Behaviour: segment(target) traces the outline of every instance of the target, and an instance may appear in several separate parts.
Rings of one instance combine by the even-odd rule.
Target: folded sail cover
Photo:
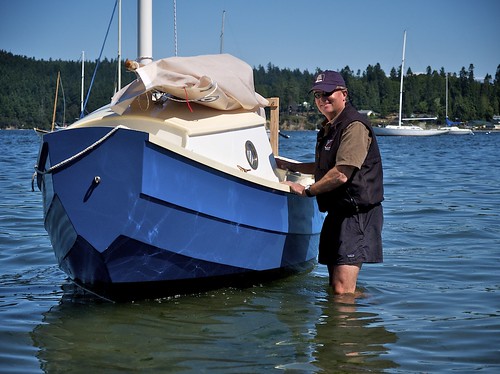
[[[454,122],[448,119],[450,118],[446,117],[446,122],[447,126],[454,126],[459,125],[462,123],[460,122]]]
[[[256,112],[260,107],[268,106],[268,101],[255,91],[253,77],[253,69],[246,63],[228,54],[219,54],[188,57],[174,57],[157,60],[137,69],[138,78],[115,94],[111,103],[112,110],[119,114],[123,113],[136,97],[151,91],[159,91],[167,93],[180,99],[192,101],[220,110],[228,110],[243,109]]]

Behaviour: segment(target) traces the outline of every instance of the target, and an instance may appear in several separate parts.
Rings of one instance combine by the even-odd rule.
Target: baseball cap
[[[318,91],[331,92],[340,87],[346,88],[345,82],[342,76],[336,71],[327,70],[319,74],[318,74],[312,87],[309,92],[314,91]]]

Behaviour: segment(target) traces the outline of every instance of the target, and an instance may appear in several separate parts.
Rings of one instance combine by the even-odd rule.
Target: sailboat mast
[[[122,19],[122,15],[121,0],[118,0],[118,57],[117,75],[117,90],[118,92],[121,88],[121,33],[122,25],[121,23]]]
[[[448,119],[448,73],[446,73],[446,94],[445,99],[446,97],[445,104],[446,108],[445,109],[445,118]]]
[[[138,57],[137,61],[142,64],[147,64],[153,61],[152,53],[152,0],[139,0],[138,3]]]
[[[81,106],[80,113],[83,113],[84,107],[84,51],[82,51],[81,58]]]
[[[52,120],[51,131],[54,131],[55,124],[55,120],[56,110],[57,105],[58,91],[60,79],[60,71],[58,71],[56,87],[55,100],[54,99],[53,115]]]
[[[177,34],[177,15],[176,4],[176,0],[174,0],[173,3],[173,13],[174,17],[173,21],[174,31],[174,55],[177,56],[178,54]]]
[[[402,62],[400,75],[401,73],[400,82],[400,90],[399,105],[399,109],[398,126],[402,126],[402,108],[403,90],[403,86],[404,66],[405,57],[406,37],[406,29],[404,32],[403,45]]]

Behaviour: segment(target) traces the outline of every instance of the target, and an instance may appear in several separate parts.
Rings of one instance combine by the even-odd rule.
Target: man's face
[[[329,93],[321,91],[315,91],[315,102],[320,112],[329,120],[331,120],[337,116],[344,109],[347,95],[347,90],[339,89]]]

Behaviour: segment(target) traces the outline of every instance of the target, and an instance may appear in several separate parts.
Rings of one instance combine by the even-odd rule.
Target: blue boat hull
[[[124,295],[128,297],[168,295],[183,292],[187,286],[190,292],[212,287],[237,285],[240,281],[254,281],[302,270],[315,262],[322,219],[313,199],[306,199],[229,175],[149,142],[148,133],[121,129],[95,148],[45,174],[38,174],[38,185],[43,194],[45,222],[59,265],[77,284],[108,297]],[[38,170],[46,170],[75,154],[109,133],[109,128],[96,127],[60,131],[45,135],[39,156]]]

